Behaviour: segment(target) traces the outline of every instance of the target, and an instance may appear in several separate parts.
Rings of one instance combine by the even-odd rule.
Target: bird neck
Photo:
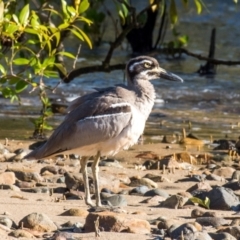
[[[139,78],[136,82],[135,80],[131,83],[132,87],[137,95],[137,97],[144,99],[145,102],[146,100],[146,99],[150,102],[154,102],[154,101],[156,97],[154,88],[150,81],[146,80],[139,80]]]
[[[137,81],[129,82],[128,85],[134,91],[136,95],[135,103],[134,104],[139,110],[145,116],[146,121],[149,115],[152,110],[154,103],[155,97],[156,97],[154,88],[152,84],[147,80],[140,80],[138,79]]]

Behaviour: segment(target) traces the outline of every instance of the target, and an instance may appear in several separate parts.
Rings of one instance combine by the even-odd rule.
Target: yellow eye
[[[150,68],[151,66],[149,63],[145,62],[144,65],[145,68]]]

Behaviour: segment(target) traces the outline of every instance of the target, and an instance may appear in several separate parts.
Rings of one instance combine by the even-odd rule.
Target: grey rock
[[[232,181],[236,181],[240,182],[240,170],[237,170],[233,172],[231,179]]]
[[[219,239],[224,240],[237,240],[237,238],[236,238],[230,234],[225,232],[219,233],[217,233],[209,232],[209,234],[213,240],[221,240]]]
[[[129,186],[134,187],[141,186],[139,185],[144,185],[148,187],[149,188],[156,188],[158,187],[157,183],[156,183],[150,179],[146,178],[140,178],[142,179],[137,178],[133,178],[135,177],[131,178],[131,184],[130,182]]]
[[[120,162],[114,159],[108,159],[100,161],[99,166],[105,166],[110,167],[123,168],[123,166],[119,163]]]
[[[111,196],[104,198],[102,202],[103,204],[106,203],[107,203],[106,205],[114,206],[119,207],[127,206],[127,200],[123,197],[125,196],[119,195],[114,195],[112,196]]]
[[[236,181],[231,181],[233,182],[229,182],[223,185],[222,187],[228,188],[234,191],[239,190],[240,188],[240,182]]]
[[[144,196],[157,196],[155,195],[161,196],[167,198],[169,197],[169,195],[166,191],[156,188],[157,189],[152,189],[146,192],[145,192]]]
[[[226,188],[222,187],[216,187],[211,190],[212,191],[207,192],[203,192],[195,194],[193,195],[203,200],[207,197],[209,198],[210,202],[210,209],[225,210],[229,210],[235,207],[239,204],[239,200],[238,198],[231,189]]]
[[[223,218],[217,217],[198,217],[196,220],[200,225],[205,226],[213,226],[214,228],[218,228],[223,225],[228,224],[228,221]]]
[[[1,224],[9,228],[17,228],[17,226],[15,222],[9,218],[7,217],[0,217],[0,224]]]
[[[226,232],[230,234],[236,238],[236,239],[240,239],[240,226],[231,226],[229,227],[224,229],[224,232]]]
[[[182,234],[185,235],[197,232],[197,230],[195,226],[192,224],[186,223],[179,226],[177,225],[172,225],[167,231],[169,235],[172,239],[178,239]]]
[[[56,232],[51,238],[51,240],[74,240],[74,239],[71,233],[67,232]]]
[[[59,183],[65,183],[65,177],[63,176],[61,177],[59,177],[56,182]]]
[[[162,207],[176,209],[182,208],[182,207],[188,200],[189,199],[179,195],[173,195],[171,196],[165,200],[166,201],[161,202],[160,207]]]
[[[225,181],[225,178],[212,173],[213,174],[209,174],[206,178],[208,180],[221,181]]]
[[[57,227],[51,219],[45,214],[41,213],[35,213],[32,213],[26,216],[22,219],[19,222],[19,227],[21,227],[23,223],[23,227],[28,228],[42,232],[47,232],[56,231],[57,229]]]
[[[10,185],[2,184],[1,187],[1,189],[6,190],[10,190],[18,192],[22,191],[21,190],[20,188],[14,185]]]
[[[141,196],[145,194],[149,189],[147,186],[143,185],[144,186],[139,186],[135,188],[134,188],[128,193],[131,195],[140,195]]]
[[[74,175],[67,172],[64,175],[65,179],[65,183],[67,188],[70,189],[82,191],[84,191],[84,184],[83,179],[81,174],[74,174]]]
[[[201,232],[196,232],[190,233],[183,235],[184,239],[185,240],[212,240],[211,236],[205,231]],[[181,235],[179,238],[178,236],[178,240],[182,240],[182,239]]]

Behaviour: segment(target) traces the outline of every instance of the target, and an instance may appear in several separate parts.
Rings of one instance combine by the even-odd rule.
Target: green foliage
[[[210,200],[207,196],[205,199],[205,200],[200,199],[196,197],[191,197],[193,198],[188,199],[194,203],[196,203],[208,209],[210,208]]]
[[[58,70],[67,75],[65,68],[61,62],[56,61],[59,56],[64,56],[72,59],[76,59],[71,53],[59,50],[60,43],[66,35],[73,34],[78,40],[86,42],[91,49],[92,43],[88,36],[77,24],[80,22],[90,25],[91,21],[83,15],[89,7],[88,0],[79,1],[75,0],[73,5],[68,4],[65,0],[61,0],[61,4],[60,11],[57,11],[45,2],[38,11],[26,1],[16,1],[18,0],[6,1],[0,0],[0,27],[1,35],[0,39],[1,43],[0,54],[0,91],[4,97],[9,98],[13,101],[16,100],[20,101],[19,94],[27,88],[31,91],[37,91],[42,104],[42,108],[41,115],[38,119],[33,121],[36,129],[41,135],[44,129],[50,129],[46,122],[47,118],[52,116],[50,103],[46,92],[52,89],[47,86],[46,79],[54,77],[58,77]]]

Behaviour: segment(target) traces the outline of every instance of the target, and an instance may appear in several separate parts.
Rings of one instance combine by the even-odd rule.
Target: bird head
[[[172,73],[167,71],[159,66],[159,65],[158,61],[154,58],[147,56],[139,56],[141,57],[132,58],[128,63],[126,67],[126,71],[128,78],[129,83],[133,83],[134,80],[149,80],[161,78],[172,81],[178,81],[183,82],[183,79],[176,75]]]

